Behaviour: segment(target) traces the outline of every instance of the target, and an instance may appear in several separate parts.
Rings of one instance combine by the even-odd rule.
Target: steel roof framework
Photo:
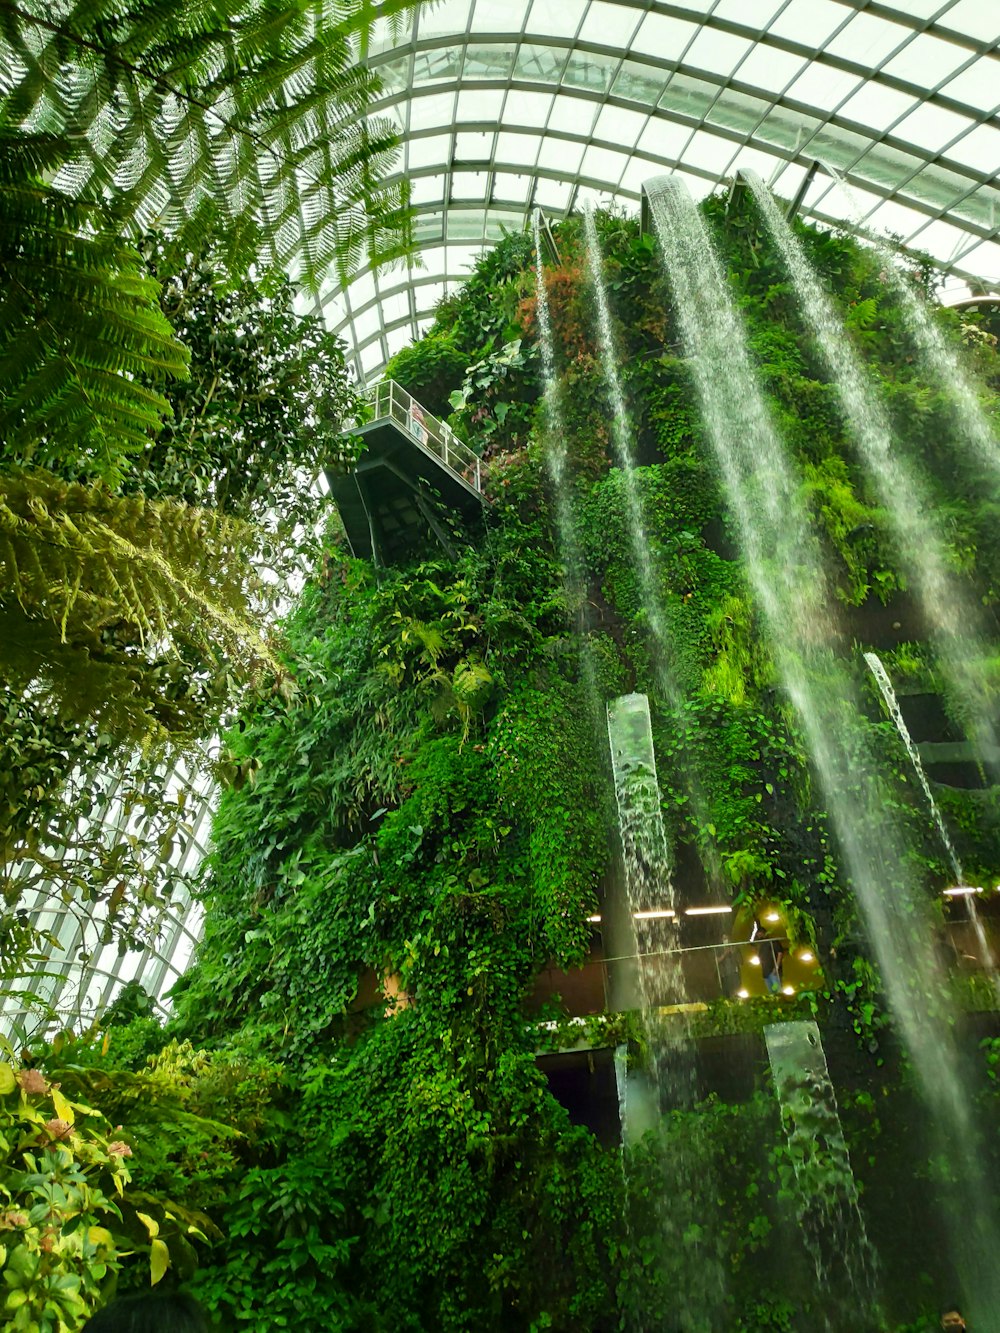
[[[395,117],[403,146],[400,167],[412,184],[421,257],[395,272],[359,272],[344,291],[332,284],[318,304],[329,324],[346,338],[361,378],[374,378],[390,355],[428,326],[437,302],[464,278],[483,247],[524,226],[536,206],[557,218],[590,200],[637,206],[642,181],[666,171],[681,173],[697,196],[708,193],[742,167],[758,170],[786,197],[795,197],[817,157],[852,185],[866,223],[930,253],[948,274],[977,278],[1000,288],[1000,124],[1000,4],[993,0],[442,0],[418,6],[409,29],[397,40],[377,29],[365,57],[383,79],[384,93],[373,112]],[[124,982],[136,978],[159,1000],[186,967],[200,930],[200,912],[183,897],[155,920],[146,950],[127,954],[103,943],[105,922],[57,910],[41,895],[27,906],[37,924],[53,931],[60,945],[34,986],[64,1014],[79,1019],[104,1007]],[[828,225],[846,222],[849,202],[827,169],[810,180],[801,206],[804,214]],[[174,854],[183,869],[193,869],[206,852],[212,794],[206,786],[193,810],[191,835]],[[103,818],[110,831],[119,821],[112,791]],[[8,1000],[7,1022],[25,1018]]]
[[[642,180],[668,170],[685,176],[696,195],[708,193],[742,167],[758,170],[785,196],[794,196],[816,158],[825,166],[808,184],[802,213],[825,224],[849,224],[851,204],[834,176],[847,180],[867,226],[892,233],[932,255],[946,273],[1000,285],[1000,124],[1000,8],[990,0],[903,0],[899,3],[835,0],[447,0],[419,7],[401,39],[376,30],[366,57],[385,85],[374,112],[395,117],[403,145],[401,168],[412,184],[420,258],[406,268],[379,274],[361,271],[344,291],[332,286],[320,303],[328,322],[349,342],[360,377],[370,380],[392,354],[426,327],[438,300],[464,279],[477,254],[508,230],[523,228],[534,207],[563,217],[588,199],[636,205]]]

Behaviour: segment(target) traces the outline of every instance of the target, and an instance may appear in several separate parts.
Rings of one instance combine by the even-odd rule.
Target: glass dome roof
[[[741,168],[756,170],[788,199],[805,187],[800,211],[824,224],[845,222],[852,207],[836,179],[847,180],[868,225],[931,254],[946,273],[1000,289],[1000,126],[1000,0],[430,0],[419,6],[401,35],[378,23],[365,56],[385,86],[374,112],[395,118],[403,145],[400,167],[411,183],[420,255],[407,268],[357,275],[345,291],[332,286],[319,303],[328,323],[345,337],[362,379],[374,378],[390,356],[428,326],[440,297],[463,280],[483,247],[524,226],[536,206],[557,219],[589,200],[637,206],[642,181],[669,171],[684,176],[695,195],[705,195]],[[35,989],[62,1012],[82,1016],[103,1007],[124,981],[137,977],[158,1000],[185,968],[200,928],[199,911],[182,898],[153,922],[145,951],[124,953],[103,942],[103,921],[79,921],[42,895],[30,907],[34,923],[53,932],[55,948]],[[175,855],[191,869],[204,855],[212,793],[202,791],[188,841]],[[9,1023],[28,1020],[10,1000],[1,1006]]]
[[[784,197],[793,198],[818,160],[800,207],[805,216],[827,223],[846,221],[852,208],[836,177],[848,181],[867,225],[932,254],[946,273],[1000,285],[1000,210],[998,206],[1000,67],[1000,7],[995,0],[497,0],[443,0],[420,6],[402,35],[377,26],[366,57],[385,85],[376,111],[396,119],[403,146],[401,168],[411,182],[420,258],[408,267],[376,275],[360,272],[344,292],[330,288],[322,303],[329,324],[345,337],[366,380],[429,323],[435,303],[466,276],[476,255],[506,231],[522,228],[535,206],[558,218],[590,199],[636,206],[642,181],[665,171],[683,174],[695,195],[705,195],[741,167],[758,171]]]
[[[161,773],[165,803],[176,802],[183,793],[187,817],[165,850],[137,805],[124,799],[130,776],[128,768],[79,776],[95,793],[90,825],[100,829],[109,849],[125,839],[131,839],[149,864],[168,862],[177,882],[167,904],[150,905],[133,931],[133,947],[125,947],[118,934],[110,930],[111,914],[107,901],[97,906],[74,897],[64,898],[51,882],[38,881],[24,892],[23,907],[34,927],[48,937],[44,958],[27,977],[0,993],[0,1035],[25,1040],[59,1025],[83,1029],[110,1004],[125,983],[139,982],[163,1018],[170,1012],[163,998],[187,968],[201,932],[203,911],[189,894],[189,882],[207,853],[215,790],[205,764],[192,771],[183,762]]]

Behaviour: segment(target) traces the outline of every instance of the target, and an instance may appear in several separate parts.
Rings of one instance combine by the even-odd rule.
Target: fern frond
[[[159,285],[144,271],[140,256],[106,228],[99,208],[70,199],[36,180],[33,173],[62,151],[50,136],[18,137],[0,130],[0,463],[6,466],[43,463],[50,458],[77,459],[79,472],[114,481],[120,476],[128,453],[146,445],[170,410],[164,395],[139,383],[187,373],[187,357],[159,306]]]
[[[47,473],[32,470],[0,477],[0,680],[51,699],[55,714],[76,721],[94,715],[129,736],[156,734],[163,724],[153,722],[164,705],[160,681],[148,675],[153,664],[174,657],[206,664],[237,660],[253,671],[277,665],[256,623],[266,601],[265,590],[253,572],[254,534],[246,526],[217,514],[174,503],[118,496],[103,487],[65,483]],[[99,699],[89,686],[98,680],[106,684],[111,671],[128,683],[124,700]],[[117,723],[107,721],[120,703],[124,706]]]
[[[191,224],[209,200],[217,218],[232,225],[250,218],[256,223],[261,255],[298,275],[314,290],[332,269],[343,278],[355,264],[366,241],[392,231],[392,243],[379,243],[373,256],[410,247],[410,216],[403,183],[397,177],[395,138],[386,124],[368,126],[370,160],[360,165],[366,119],[380,85],[362,59],[372,21],[400,22],[414,1],[316,0],[141,0],[129,7],[116,0],[69,0],[55,8],[46,0],[0,0],[0,68],[9,71],[8,83],[0,86],[0,127],[49,132],[66,147],[54,184],[72,196],[107,197],[136,234],[152,222],[175,231]]]

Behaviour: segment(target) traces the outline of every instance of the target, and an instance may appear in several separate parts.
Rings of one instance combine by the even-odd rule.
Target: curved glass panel
[[[182,802],[185,815],[167,848],[154,835],[140,805],[128,796],[130,770],[92,775],[95,804],[88,824],[101,830],[109,848],[127,837],[151,864],[169,865],[173,887],[169,901],[149,906],[133,934],[136,946],[127,949],[112,938],[108,902],[93,905],[73,896],[66,900],[42,881],[27,891],[22,904],[35,927],[50,938],[46,958],[33,973],[14,982],[0,1002],[0,1029],[21,1039],[57,1027],[84,1028],[109,1005],[124,984],[137,981],[152,999],[161,1017],[167,1013],[163,997],[186,970],[201,931],[202,911],[187,889],[207,851],[215,789],[206,772],[191,773],[183,764],[161,773],[160,792],[165,804]]]
[[[823,167],[801,203],[804,214],[824,223],[849,222],[850,205],[833,177],[842,174],[863,204],[865,224],[929,252],[947,273],[1000,285],[999,131],[992,122],[1000,99],[1000,8],[975,0],[882,0],[875,13],[848,0],[446,0],[417,12],[408,31],[395,40],[383,29],[369,46],[369,63],[385,82],[381,111],[394,110],[405,142],[401,168],[411,180],[423,261],[407,271],[360,276],[345,292],[331,287],[321,302],[329,322],[355,349],[357,371],[366,377],[378,372],[403,326],[381,306],[393,293],[413,287],[410,335],[425,327],[441,294],[463,279],[469,254],[512,227],[523,227],[535,206],[561,217],[585,196],[635,205],[644,178],[680,170],[700,196],[745,167],[761,172],[783,195],[792,197],[816,158]]]

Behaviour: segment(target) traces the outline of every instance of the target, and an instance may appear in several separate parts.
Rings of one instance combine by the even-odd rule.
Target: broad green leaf
[[[151,1285],[156,1285],[164,1276],[169,1265],[169,1252],[165,1243],[157,1238],[151,1241],[150,1264]]]

